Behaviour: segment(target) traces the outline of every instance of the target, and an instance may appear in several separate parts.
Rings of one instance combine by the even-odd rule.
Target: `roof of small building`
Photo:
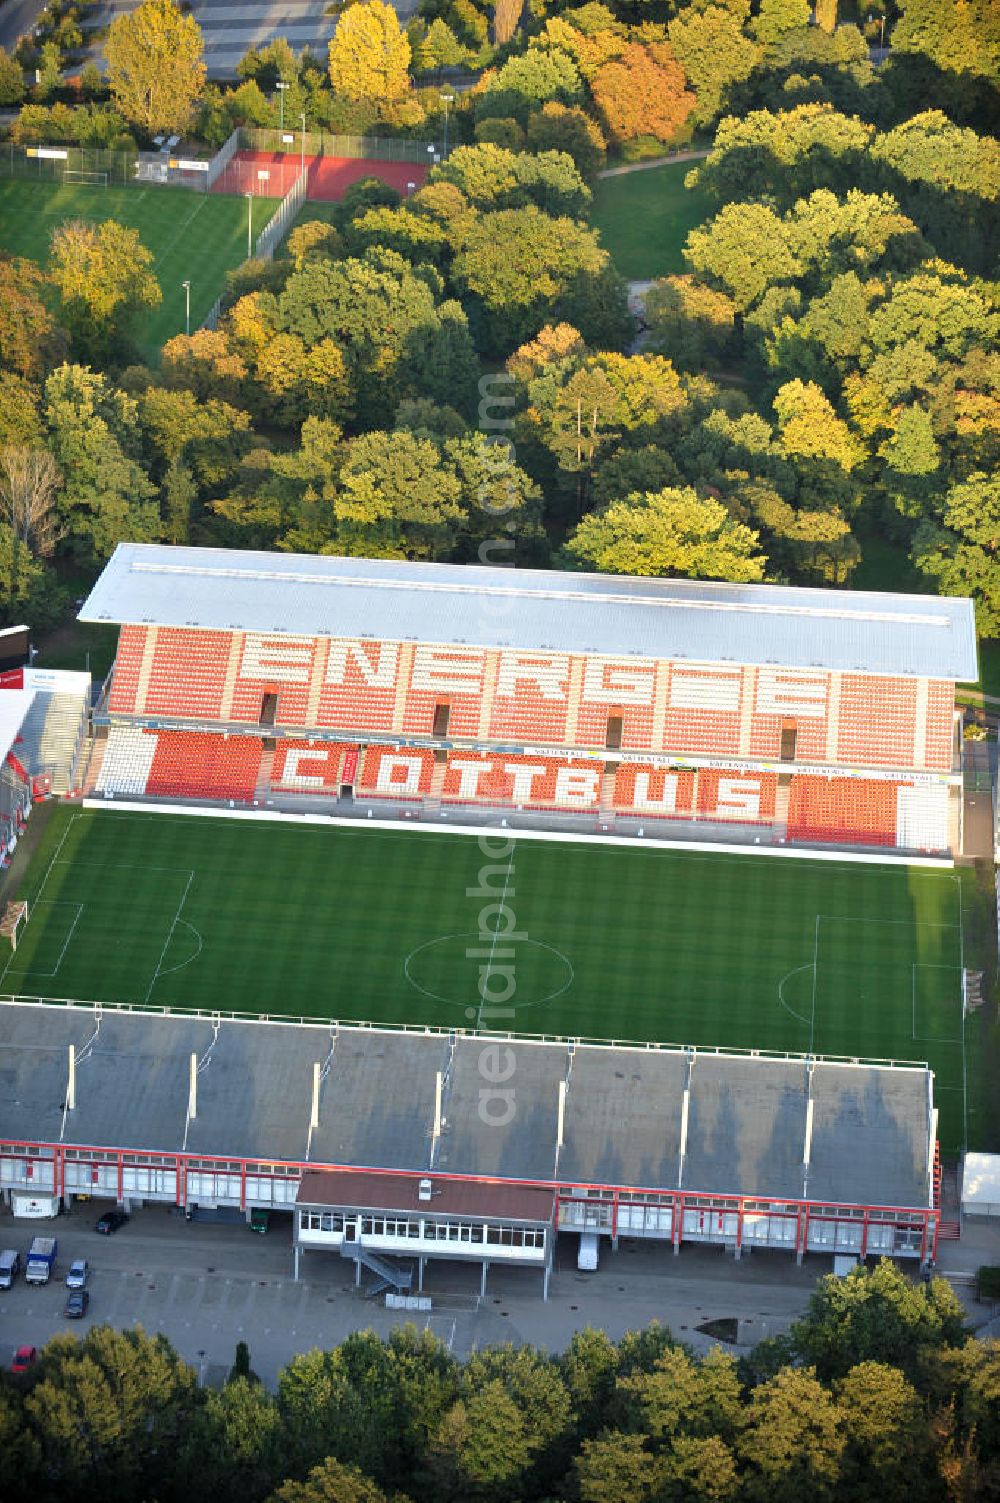
[[[421,1178],[412,1174],[376,1174],[347,1170],[343,1171],[308,1171],[303,1175],[297,1195],[297,1205],[321,1208],[339,1207],[363,1210],[421,1211],[427,1215],[463,1216],[475,1219],[501,1219],[539,1223],[551,1223],[554,1207],[554,1190],[502,1181],[455,1179],[427,1176],[426,1181],[430,1188],[429,1199],[421,1200],[419,1192]]]
[[[0,1002],[0,1139],[369,1171],[389,1171],[548,1185],[585,1185],[910,1207],[928,1206],[932,1077],[926,1066],[888,1066],[649,1045],[605,1045],[546,1039],[492,1038],[455,1032],[261,1020],[179,1012],[153,1015],[110,1006]],[[76,1048],[76,1107],[66,1109],[68,1045]],[[514,1081],[513,1112],[505,1095],[483,1098],[494,1078]],[[323,1067],[317,1127],[310,1128],[315,1064]],[[196,1116],[188,1117],[191,1055],[198,1059]],[[814,1102],[810,1165],[804,1168],[807,1109]],[[439,1074],[441,1133],[434,1132]],[[683,1141],[684,1093],[688,1091],[687,1138]]]
[[[312,637],[327,636],[527,651],[569,652],[847,672],[965,682],[978,678],[974,612],[968,599],[456,565],[120,543],[79,614],[83,621]]]
[[[975,1209],[976,1205],[991,1206],[1000,1205],[1000,1154],[980,1152],[968,1152],[964,1156],[961,1200],[964,1207]]]

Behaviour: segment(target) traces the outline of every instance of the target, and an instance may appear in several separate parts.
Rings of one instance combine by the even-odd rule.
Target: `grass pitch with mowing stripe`
[[[96,223],[111,219],[138,231],[141,241],[154,257],[154,270],[164,298],[136,333],[145,358],[152,359],[168,338],[185,331],[185,294],[181,284],[186,279],[191,280],[191,328],[196,330],[223,289],[226,271],[246,259],[248,210],[245,198],[156,186],[112,187],[0,179],[0,249],[46,265],[52,230],[68,219],[80,219]],[[252,202],[253,237],[257,236],[275,212],[276,200],[255,197]]]
[[[929,1060],[936,1072],[942,1143],[950,1151],[962,1143],[968,1070],[969,1140],[976,1144],[982,1098],[976,1018],[968,1020],[963,1048],[961,965],[973,965],[974,931],[975,873],[955,872],[521,840],[499,858],[485,857],[476,838],[406,830],[255,824],[235,819],[79,811],[56,809],[18,895],[32,901],[30,920],[0,982],[5,993],[402,1023],[918,1060]]]

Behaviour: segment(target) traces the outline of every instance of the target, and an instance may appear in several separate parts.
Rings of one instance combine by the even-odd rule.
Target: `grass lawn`
[[[952,1152],[962,1142],[966,1112],[973,1146],[988,1131],[978,1013],[968,1021],[963,1043],[960,970],[986,941],[987,918],[972,869],[955,872],[522,841],[496,869],[495,887],[515,916],[518,939],[509,943],[477,932],[484,899],[468,895],[485,860],[472,837],[348,828],[252,824],[234,819],[82,811],[56,808],[18,891],[32,902],[30,921],[0,980],[5,993],[386,1022],[512,1029],[519,1032],[720,1045],[930,1061],[936,1070],[942,1141]],[[512,949],[516,993],[503,1017],[482,1009],[479,967],[507,964]]]
[[[248,211],[244,198],[155,186],[113,188],[7,179],[0,181],[0,249],[43,263],[47,257],[51,231],[67,218],[99,222],[110,218],[137,230],[144,245],[152,253],[164,300],[139,331],[139,343],[146,359],[153,360],[166,340],[185,329],[185,294],[181,284],[186,279],[191,280],[191,327],[197,328],[222,290],[226,271],[246,258]],[[255,198],[252,202],[253,236],[260,232],[275,211],[275,199]]]
[[[681,250],[690,230],[712,216],[713,207],[703,193],[685,189],[684,177],[694,164],[688,161],[597,180],[591,218],[622,276],[629,280],[646,280],[685,270]]]

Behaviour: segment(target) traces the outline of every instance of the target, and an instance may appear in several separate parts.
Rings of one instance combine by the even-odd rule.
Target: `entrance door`
[[[271,726],[275,725],[278,703],[278,697],[276,693],[271,692],[263,694],[261,704],[259,724],[263,726]]]
[[[622,744],[623,718],[621,714],[610,713],[608,718],[606,736],[606,749],[619,750]]]
[[[447,736],[450,718],[450,706],[446,703],[438,703],[435,708],[432,733],[435,738],[443,739]]]
[[[782,722],[780,749],[780,760],[785,761],[794,761],[796,754],[797,730],[796,723],[790,719]]]

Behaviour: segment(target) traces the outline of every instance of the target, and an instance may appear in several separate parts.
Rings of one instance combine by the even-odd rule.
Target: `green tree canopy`
[[[58,508],[60,529],[77,557],[89,563],[109,557],[119,541],[153,541],[158,535],[159,524],[154,489],[140,462],[141,440],[136,402],[110,385],[105,377],[80,366],[64,365],[51,374],[45,385],[45,414],[51,450],[65,477]]]
[[[571,321],[594,344],[616,347],[623,341],[629,326],[624,286],[593,231],[571,219],[546,215],[534,206],[482,215],[468,229],[463,247],[454,260],[452,275],[467,302],[487,353],[504,355],[535,333],[547,321]]]
[[[758,534],[732,518],[725,506],[715,500],[699,498],[693,489],[666,488],[655,494],[633,495],[585,518],[566,543],[569,556],[581,565],[602,572],[664,577],[674,576],[751,582],[763,579],[765,559],[757,550]]]
[[[913,1284],[892,1262],[882,1259],[872,1272],[860,1267],[845,1278],[826,1276],[810,1297],[807,1317],[792,1327],[792,1339],[804,1359],[815,1366],[821,1377],[827,1380],[845,1376],[850,1369],[865,1360],[891,1363],[905,1374],[912,1373],[921,1350],[955,1344],[961,1337],[963,1313],[961,1304],[945,1280],[936,1278],[925,1284]],[[955,499],[959,508],[974,498],[964,495]]]
[[[138,232],[111,219],[96,225],[83,221],[67,221],[52,232],[49,264],[50,276],[60,295],[62,321],[71,335],[75,353],[81,358],[103,364],[114,351],[122,349],[140,315],[160,305],[162,293],[153,271],[153,257],[140,241]]]

